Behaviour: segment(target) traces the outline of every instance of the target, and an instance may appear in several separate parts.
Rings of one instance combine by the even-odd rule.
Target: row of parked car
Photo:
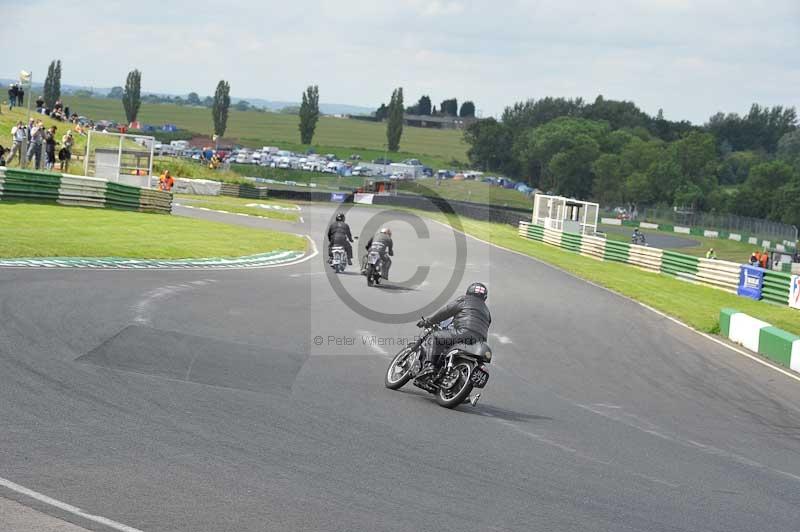
[[[242,148],[214,151],[209,148],[202,149],[189,146],[188,141],[173,141],[168,144],[156,143],[153,150],[156,155],[165,155],[188,158],[199,161],[209,160],[215,153],[222,163],[249,164],[273,168],[288,169],[353,176],[371,177],[375,176],[384,177],[394,180],[403,180],[426,176],[433,176],[433,171],[416,159],[410,159],[397,164],[388,159],[377,159],[371,163],[361,162],[361,156],[353,154],[348,160],[339,159],[334,153],[324,155],[313,153],[300,154],[274,147],[266,146],[260,149]]]

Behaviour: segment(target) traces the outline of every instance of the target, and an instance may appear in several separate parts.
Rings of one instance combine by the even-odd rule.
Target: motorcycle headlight
[[[484,354],[485,358],[487,362],[491,362],[492,356],[492,351],[488,349],[487,349]]]

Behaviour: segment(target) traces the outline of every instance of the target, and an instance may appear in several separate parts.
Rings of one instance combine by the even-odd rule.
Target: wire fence
[[[794,244],[798,238],[798,230],[795,226],[772,221],[729,214],[718,214],[683,211],[669,208],[649,207],[643,207],[631,213],[631,219],[655,223],[693,227],[701,227],[705,229],[723,231],[760,237],[776,242],[781,242],[785,241]],[[604,216],[615,217],[617,213],[605,212]]]

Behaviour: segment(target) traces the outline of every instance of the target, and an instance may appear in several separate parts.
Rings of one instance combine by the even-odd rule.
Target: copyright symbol
[[[319,346],[323,344],[323,337],[321,336],[315,336],[313,341],[315,345]]]

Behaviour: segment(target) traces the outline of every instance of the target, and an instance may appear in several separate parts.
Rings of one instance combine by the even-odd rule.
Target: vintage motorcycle
[[[401,350],[393,359],[385,375],[385,387],[397,391],[414,377],[414,385],[435,395],[439,405],[448,408],[453,408],[468,400],[474,407],[481,396],[480,392],[471,398],[470,394],[474,388],[483,389],[488,382],[489,374],[485,364],[491,363],[492,353],[490,346],[485,342],[478,342],[470,344],[462,343],[456,344],[444,355],[442,367],[430,375],[417,378],[422,366],[425,344],[432,332],[446,328],[451,323],[452,319],[440,324],[428,324],[418,339]]]

